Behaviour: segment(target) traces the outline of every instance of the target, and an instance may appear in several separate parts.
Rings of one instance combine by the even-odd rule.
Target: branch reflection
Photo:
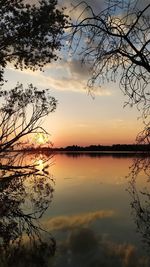
[[[47,209],[52,201],[54,188],[54,181],[48,170],[48,161],[47,157],[32,155],[28,155],[21,153],[14,152],[12,153],[7,153],[0,163],[1,168],[0,173],[0,266],[27,266],[27,262],[29,262],[29,266],[35,266],[35,261],[37,266],[47,266],[47,262],[46,258],[54,254],[55,250],[55,241],[50,234],[43,229],[39,221],[39,220]],[[26,258],[25,264],[20,262],[24,256]],[[51,160],[51,155],[48,160]]]
[[[150,243],[150,154],[146,154],[145,156],[139,158],[139,157],[135,158],[131,167],[131,171],[129,177],[129,185],[128,190],[131,196],[132,201],[131,202],[132,211],[137,228],[137,231],[140,233],[145,244],[147,244],[149,249]]]

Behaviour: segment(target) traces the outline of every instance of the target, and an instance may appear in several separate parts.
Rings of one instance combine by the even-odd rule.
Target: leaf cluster
[[[21,0],[2,0],[0,3],[0,64],[1,68],[0,73],[0,80],[2,80],[4,68],[6,68],[7,64],[11,62],[17,68],[23,69],[24,68],[29,68],[33,70],[42,69],[45,64],[49,63],[53,60],[57,60],[58,56],[56,55],[56,51],[60,49],[61,45],[61,37],[64,32],[64,27],[67,23],[67,16],[63,14],[63,9],[61,10],[57,8],[57,0],[43,0],[39,1],[38,5],[25,4],[25,1]]]

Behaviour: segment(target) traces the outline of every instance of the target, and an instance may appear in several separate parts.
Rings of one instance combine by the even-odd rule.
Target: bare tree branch
[[[57,102],[54,98],[50,96],[48,90],[39,90],[31,84],[27,89],[23,89],[23,84],[18,84],[15,88],[9,91],[2,94],[3,99],[3,103],[0,109],[0,123],[1,127],[0,134],[0,153],[9,149],[13,149],[17,144],[21,140],[26,136],[40,132],[47,133],[41,126],[41,120],[51,112],[55,110]]]
[[[76,7],[73,8],[75,9],[79,7],[83,9],[82,16],[79,16],[76,21],[72,21],[69,26],[65,26],[70,29],[68,36],[69,43],[73,53],[76,52],[83,63],[87,64],[90,68],[91,73],[91,77],[88,82],[89,89],[94,91],[94,86],[101,85],[106,82],[119,80],[120,88],[128,98],[125,104],[129,104],[130,106],[137,105],[144,113],[145,121],[144,119],[145,126],[148,130],[149,121],[150,93],[149,87],[150,81],[150,19],[149,15],[150,7],[150,3],[144,6],[139,8],[139,1],[109,0],[107,3],[106,8],[98,14],[95,14],[91,7],[82,2]],[[146,107],[147,112],[144,111]]]

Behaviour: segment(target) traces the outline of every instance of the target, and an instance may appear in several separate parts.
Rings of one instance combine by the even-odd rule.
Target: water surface
[[[142,204],[133,205],[136,201],[143,202],[145,206],[145,200],[141,191],[146,189],[149,190],[149,184],[143,171],[140,172],[134,185],[131,176],[127,177],[131,170],[130,168],[136,158],[131,155],[123,154],[125,155],[117,154],[111,155],[93,154],[57,154],[54,158],[54,163],[51,167],[51,171],[56,180],[55,189],[53,200],[43,219],[45,225],[55,238],[57,243],[57,249],[55,266],[136,266],[150,266],[148,258],[148,245],[143,243],[143,234],[138,228],[137,217],[141,215],[137,206]],[[148,227],[146,224],[146,219],[144,228]],[[150,240],[144,240],[146,244]]]
[[[53,156],[33,153],[21,155],[18,154],[8,155],[3,162],[6,166],[1,170],[0,193],[1,220],[0,221],[0,267],[7,266],[15,267],[20,266],[24,267],[28,266],[45,267],[53,266],[60,267],[129,267],[150,267],[149,255],[150,235],[150,201],[149,164],[150,158],[146,156],[123,153],[107,153],[103,154],[95,153],[66,153],[57,154]]]

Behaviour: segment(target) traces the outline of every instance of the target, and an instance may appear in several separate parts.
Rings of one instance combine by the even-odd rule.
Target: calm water
[[[129,168],[133,163],[133,159],[131,155],[127,156],[122,156],[118,154],[116,156],[108,155],[98,155],[94,154],[88,155],[63,155],[55,155],[54,165],[50,169],[56,180],[55,189],[53,200],[43,219],[47,228],[56,239],[57,246],[55,266],[146,266],[150,266],[150,264],[147,258],[148,252],[142,242],[143,236],[141,230],[137,234],[138,227],[137,225],[138,209],[132,204],[139,199],[145,203],[141,191],[149,188],[149,184],[146,176],[141,171],[136,179],[135,188],[130,185],[131,179],[126,177],[129,173]],[[134,195],[130,193],[135,189]],[[139,196],[135,195],[139,190]]]
[[[36,186],[29,178],[24,181],[27,188],[24,200],[21,204],[22,210],[27,214],[31,214],[32,207],[36,211],[40,218],[40,225],[49,232],[54,243],[55,247],[55,254],[52,258],[46,255],[45,262],[40,262],[41,266],[80,267],[103,267],[150,267],[149,255],[150,233],[150,190],[148,174],[143,173],[149,169],[149,158],[136,158],[129,154],[104,155],[90,153],[92,154],[56,154],[49,162],[45,172],[47,174],[51,173],[51,178],[48,183],[45,177],[42,181],[40,177]],[[39,164],[39,176],[43,171],[43,164],[42,155],[34,156]],[[46,241],[49,236],[47,232],[42,232],[42,235]],[[133,175],[129,177],[127,177],[131,170]],[[30,266],[39,266],[38,263],[32,264]],[[19,191],[15,193],[21,195]],[[30,265],[18,265],[21,266],[28,266]],[[138,174],[136,177],[135,170]],[[131,169],[128,168],[133,165]],[[29,162],[29,156],[27,161]]]

